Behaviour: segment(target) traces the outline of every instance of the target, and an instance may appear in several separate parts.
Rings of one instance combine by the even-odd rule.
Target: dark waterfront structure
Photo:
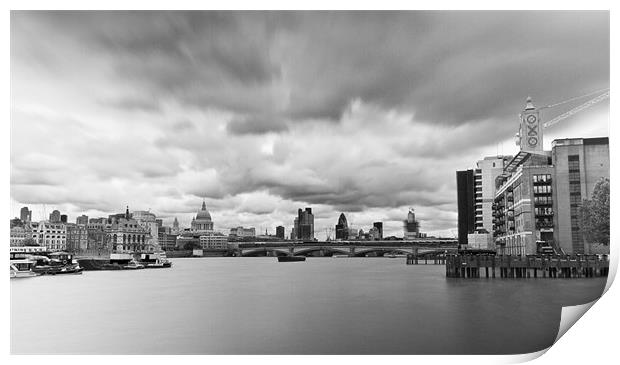
[[[314,218],[311,208],[306,207],[305,210],[299,209],[297,218],[295,220],[295,224],[294,231],[297,239],[304,240],[314,240]]]
[[[474,171],[470,169],[469,170],[457,171],[456,175],[457,183],[457,187],[458,237],[459,245],[467,245],[467,235],[474,232],[475,228],[475,197],[474,193],[475,189],[474,180]]]
[[[349,237],[349,232],[348,223],[346,217],[342,212],[338,220],[338,224],[335,226],[336,238],[337,239],[347,240]]]
[[[276,229],[276,237],[283,240],[284,238],[285,240],[285,228],[282,226],[277,226]]]
[[[607,255],[582,255],[571,256],[541,255],[516,256],[510,255],[496,255],[492,252],[479,252],[475,253],[463,253],[456,255],[449,255],[445,258],[446,266],[446,276],[460,278],[498,277],[503,278],[580,278],[607,277],[609,269],[609,260]]]

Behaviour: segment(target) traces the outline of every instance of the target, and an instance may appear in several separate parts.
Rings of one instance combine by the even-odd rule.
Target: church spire
[[[206,209],[206,204],[204,199],[203,198],[202,208],[201,210],[205,211]]]
[[[128,206],[126,207],[125,218],[128,219],[129,219],[129,211]]]

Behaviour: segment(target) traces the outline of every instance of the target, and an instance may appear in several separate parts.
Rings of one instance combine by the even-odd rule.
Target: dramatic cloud
[[[365,231],[375,221],[384,220],[387,234],[400,234],[408,206],[415,207],[424,231],[450,236],[456,225],[455,170],[472,167],[483,155],[515,153],[509,141],[517,129],[516,117],[529,94],[537,105],[545,105],[609,86],[609,12],[248,12],[13,12],[11,16],[11,197],[15,213],[24,204],[46,204],[74,216],[84,212],[94,215],[120,211],[128,204],[134,209],[149,209],[170,222],[176,215],[186,225],[204,197],[220,230],[244,224],[272,231],[278,223],[290,228],[297,207],[313,206],[318,232],[334,225],[341,210]],[[606,136],[608,125],[607,101],[549,131],[548,137]],[[544,112],[546,119],[568,110],[574,103]]]

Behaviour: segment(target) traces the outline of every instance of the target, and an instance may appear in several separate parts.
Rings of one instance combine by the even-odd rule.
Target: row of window
[[[539,207],[535,208],[535,215],[539,216],[540,215],[553,215],[553,209],[550,207]]]
[[[543,205],[544,204],[552,204],[552,197],[550,196],[535,196],[534,199],[534,203],[537,204]]]
[[[545,185],[541,185],[543,186],[534,186],[533,189],[534,194],[547,194],[552,192],[551,186]]]
[[[537,175],[533,175],[532,178],[534,183],[545,182],[551,182],[551,175],[549,174],[535,174]]]

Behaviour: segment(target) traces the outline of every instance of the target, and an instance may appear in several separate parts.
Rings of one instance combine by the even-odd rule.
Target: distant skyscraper
[[[377,229],[378,233],[378,239],[383,239],[383,223],[381,222],[374,222],[373,225],[373,227]]]
[[[65,214],[62,214],[60,217],[60,221],[61,223],[65,223],[66,225],[68,218],[69,217]]]
[[[285,228],[282,226],[277,226],[276,229],[276,237],[281,238],[279,239],[284,239],[285,237]]]
[[[172,232],[175,233],[176,233],[180,232],[179,223],[177,218],[175,217],[173,224]]]
[[[298,216],[295,223],[295,231],[297,239],[306,240],[314,240],[314,218],[311,208],[305,208],[305,210],[299,209],[298,212]]]
[[[340,216],[339,215],[338,223],[335,227],[336,233],[336,239],[348,240],[349,236],[349,232],[348,223],[346,217],[342,212]]]
[[[20,211],[20,219],[24,222],[30,222],[32,217],[32,211],[29,210],[28,207],[22,207]]]
[[[419,237],[419,222],[415,218],[414,210],[411,208],[408,213],[407,218],[404,222],[404,239],[406,240],[413,239]]]
[[[61,215],[60,211],[56,210],[55,210],[50,214],[49,219],[49,221],[52,223],[60,223],[61,221]]]

